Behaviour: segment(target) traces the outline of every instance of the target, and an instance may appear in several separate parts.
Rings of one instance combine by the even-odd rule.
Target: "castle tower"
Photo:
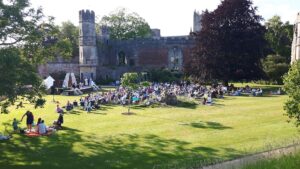
[[[85,10],[81,10],[80,12],[79,10],[79,58],[80,74],[80,78],[81,80],[92,78],[94,81],[96,78],[96,70],[98,63],[98,59],[96,41],[95,20],[95,15],[94,11]]]
[[[294,26],[294,32],[292,45],[291,54],[291,63],[293,63],[295,61],[300,59],[300,12],[297,14],[297,18]]]
[[[195,11],[194,10],[193,21],[193,32],[199,32],[202,28],[201,22],[202,16],[199,12]]]
[[[101,39],[105,41],[105,40],[109,40],[110,36],[109,27],[105,26],[102,26],[100,29],[100,35]]]

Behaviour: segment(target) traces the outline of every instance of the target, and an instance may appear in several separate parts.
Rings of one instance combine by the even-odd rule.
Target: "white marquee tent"
[[[49,89],[53,86],[55,80],[50,76],[48,76],[43,82],[43,83],[46,87],[47,91]]]

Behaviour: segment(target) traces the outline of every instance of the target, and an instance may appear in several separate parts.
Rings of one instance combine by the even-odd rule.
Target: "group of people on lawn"
[[[24,130],[18,127],[19,122],[15,117],[12,123],[13,130],[16,132],[18,132],[26,134],[31,133],[35,133],[41,135],[49,135],[57,129],[61,129],[64,120],[63,118],[63,114],[59,112],[59,116],[57,121],[54,121],[53,125],[49,127],[46,126],[45,122],[42,118],[38,118],[37,122],[35,124],[34,121],[34,116],[32,112],[30,111],[26,111],[22,117],[20,121],[21,123],[23,120],[25,116],[26,118],[26,120],[27,130]]]
[[[183,96],[197,99],[204,105],[208,104],[209,105],[213,103],[213,98],[223,98],[225,94],[234,96],[238,96],[243,93],[247,93],[256,96],[261,96],[263,91],[259,89],[250,88],[248,85],[243,88],[237,88],[232,85],[227,87],[221,84],[213,85],[209,87],[202,85],[192,83],[184,82],[178,83],[153,83],[149,86],[145,87],[140,87],[134,90],[124,87],[120,86],[116,88],[116,90],[105,92],[98,92],[94,94],[90,94],[84,97],[80,97],[79,104],[83,110],[89,112],[94,109],[99,109],[101,104],[118,104],[122,105],[131,104],[139,104],[150,105],[154,103],[160,103],[164,101],[164,97],[168,94],[173,94],[177,96]],[[75,100],[72,105],[69,101],[65,107],[67,112],[78,106],[78,102]]]
[[[182,82],[183,83],[153,83],[149,86],[145,87],[140,87],[134,90],[124,87],[120,86],[116,88],[116,90],[101,93],[99,92],[95,94],[91,94],[85,97],[80,97],[80,105],[85,110],[89,112],[93,109],[99,109],[101,104],[118,104],[122,105],[131,104],[141,104],[150,105],[154,103],[159,103],[163,102],[164,98],[167,94],[173,94],[177,96],[185,96],[197,98],[203,97],[207,101],[213,102],[211,98],[217,97],[222,98],[224,93],[223,89],[221,85],[213,88],[209,88],[205,86],[194,84]]]

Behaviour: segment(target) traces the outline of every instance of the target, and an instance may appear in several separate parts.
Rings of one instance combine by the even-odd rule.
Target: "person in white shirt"
[[[38,130],[39,134],[41,134],[42,135],[47,133],[47,128],[45,124],[44,125],[44,120],[42,120],[40,124],[38,126]]]

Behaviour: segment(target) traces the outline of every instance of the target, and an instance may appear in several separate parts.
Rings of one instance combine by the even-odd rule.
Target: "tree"
[[[193,51],[189,63],[184,67],[187,74],[202,82],[214,80],[221,80],[226,83],[230,80],[252,79],[259,78],[263,75],[262,67],[260,61],[263,56],[263,51],[265,44],[264,36],[265,28],[261,25],[262,17],[256,14],[257,8],[252,6],[252,0],[223,0],[216,10],[210,12],[206,10],[203,12],[202,19],[202,28],[200,32],[194,33],[194,36],[196,40],[196,46]]]
[[[122,78],[121,79],[121,85],[124,87],[126,87],[130,89],[130,90],[134,90],[138,88],[138,85],[139,77],[138,73],[134,72],[132,73],[124,73]]]
[[[72,22],[68,21],[67,22],[63,22],[59,28],[60,32],[60,37],[64,39],[66,39],[71,43],[72,49],[72,57],[79,56],[79,44],[78,37],[79,31],[78,27],[73,24]]]
[[[10,47],[13,46],[19,48],[21,51],[20,55],[25,58],[28,62],[32,63],[36,67],[41,63],[48,61],[58,55],[65,57],[70,57],[72,50],[69,42],[62,38],[58,38],[59,34],[59,30],[54,24],[54,18],[44,16],[41,8],[35,9],[30,7],[29,0],[12,0],[8,3],[0,2],[1,17],[0,30],[1,28],[0,39],[0,48]]]
[[[269,55],[264,59],[263,64],[263,68],[266,74],[270,80],[277,83],[278,84],[282,84],[282,78],[284,74],[288,72],[290,66],[287,62],[286,64],[286,58],[278,55]]]
[[[151,31],[150,27],[146,21],[136,13],[128,13],[125,8],[121,8],[117,10],[112,12],[111,14],[107,16],[103,16],[99,24],[101,28],[102,27],[104,26],[109,28],[109,32],[110,36],[111,39],[115,39],[124,40],[132,38],[142,38],[149,37],[151,33]]]
[[[275,15],[265,23],[265,25],[267,29],[265,37],[268,43],[272,53],[271,54],[282,56],[286,58],[285,62],[290,64],[291,47],[293,35],[293,25],[289,24],[289,22],[283,23],[281,20],[280,16]]]
[[[41,85],[41,80],[36,71],[35,67],[25,60],[20,57],[20,51],[16,48],[13,47],[11,48],[0,49],[0,73],[1,71],[0,80],[0,95],[5,97],[8,99],[4,102],[1,102],[0,104],[2,108],[2,112],[7,112],[6,109],[10,104],[15,102],[19,96],[24,97],[31,102],[34,102],[41,99],[43,92]]]
[[[284,108],[286,110],[286,114],[291,120],[295,120],[295,123],[297,127],[300,125],[300,87],[299,89],[300,81],[300,61],[297,61],[292,65],[290,70],[289,71],[284,77],[283,79],[284,83],[284,88],[283,86],[284,91],[288,94],[289,98],[287,102],[285,103]]]
[[[130,106],[132,97],[131,98],[132,94],[132,90],[136,90],[139,86],[138,83],[139,85],[139,77],[138,73],[134,72],[132,73],[124,73],[122,78],[121,79],[121,84],[122,86],[128,88],[126,89],[130,89],[129,90],[127,94],[128,94],[127,98],[128,96],[128,112],[126,113],[127,115],[131,114],[130,110]]]
[[[1,59],[0,66],[1,72],[0,77],[1,81],[0,86],[0,96],[7,98],[6,102],[1,102],[2,110],[1,112],[6,111],[6,107],[14,103],[19,95],[33,103],[42,97],[43,88],[41,88],[41,80],[38,75],[37,70],[38,65],[58,55],[68,57],[71,53],[70,43],[64,39],[57,38],[59,31],[53,22],[53,18],[51,17],[46,18],[43,13],[41,8],[36,9],[30,8],[30,4],[28,0],[14,0],[6,1],[0,0],[0,53]]]
[[[282,83],[282,76],[286,73],[288,72],[290,60],[291,51],[291,47],[293,32],[293,26],[289,24],[289,22],[284,23],[282,22],[280,17],[276,15],[275,15],[264,24],[267,29],[265,36],[266,39],[268,43],[269,53],[269,54],[266,58],[262,60],[263,68],[267,76],[270,80],[275,81],[280,84]]]

